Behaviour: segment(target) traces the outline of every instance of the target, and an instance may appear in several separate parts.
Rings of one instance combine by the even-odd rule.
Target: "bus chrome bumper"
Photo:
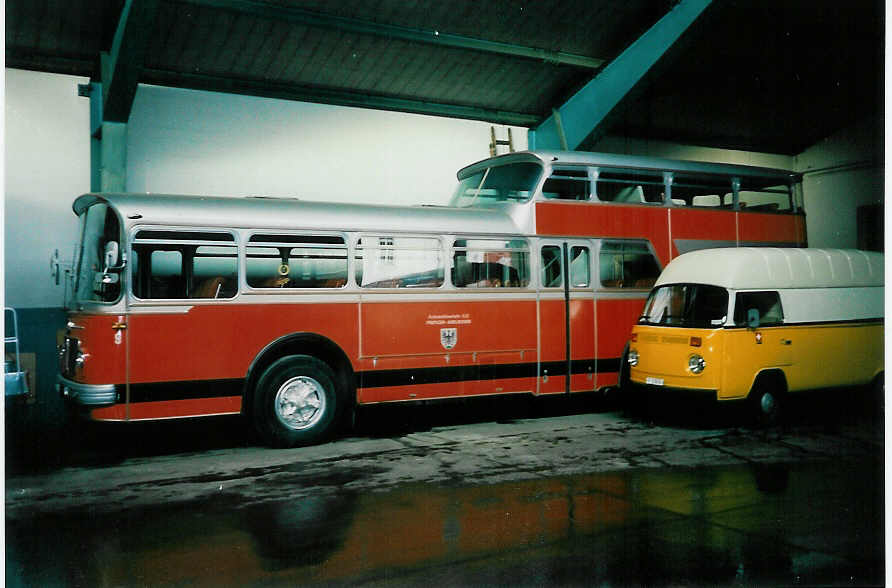
[[[115,384],[94,385],[81,383],[70,380],[61,375],[57,375],[57,387],[62,397],[82,406],[96,407],[114,404],[116,400]]]

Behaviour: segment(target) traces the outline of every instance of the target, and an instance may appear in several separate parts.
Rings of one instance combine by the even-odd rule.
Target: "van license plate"
[[[664,385],[664,381],[662,378],[648,377],[646,379],[646,384],[651,385],[663,386]]]

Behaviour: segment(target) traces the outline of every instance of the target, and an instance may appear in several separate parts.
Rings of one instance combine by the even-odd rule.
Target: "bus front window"
[[[76,302],[116,302],[120,296],[121,290],[120,279],[122,275],[120,271],[121,255],[119,222],[114,212],[105,203],[95,203],[82,214],[82,236],[76,268],[75,297]]]
[[[714,328],[724,325],[726,321],[729,297],[727,290],[721,287],[696,284],[675,284],[658,287],[652,291],[645,305],[644,311],[639,320],[639,324],[695,328]]]
[[[486,207],[505,202],[523,202],[530,199],[542,174],[543,169],[538,163],[525,162],[504,165],[483,169],[461,179],[450,203],[452,207]]]

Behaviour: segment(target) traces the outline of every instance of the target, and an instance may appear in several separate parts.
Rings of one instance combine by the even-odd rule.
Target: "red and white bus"
[[[680,253],[706,247],[768,245],[805,246],[806,239],[800,175],[784,170],[576,152],[522,152],[487,159],[458,171],[459,185],[449,206],[408,207],[336,204],[285,199],[90,193],[76,199],[73,207],[81,222],[67,332],[60,353],[62,394],[94,420],[121,422],[243,413],[269,445],[288,447],[326,439],[340,419],[359,405],[505,394],[554,395],[593,391],[616,386],[625,342],[662,267]]]

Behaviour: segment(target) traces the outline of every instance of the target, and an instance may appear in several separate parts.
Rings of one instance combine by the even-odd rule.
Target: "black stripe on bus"
[[[492,380],[537,377],[537,362],[509,364],[478,364],[432,368],[381,370],[374,370],[356,373],[356,388],[374,388],[471,381],[487,381]],[[245,379],[223,379],[130,384],[130,403],[139,403],[241,396],[245,385]],[[618,373],[621,358],[575,360],[571,362],[571,374]],[[541,363],[542,373],[552,377],[565,376],[567,371],[567,361],[562,360]],[[119,402],[124,402],[126,398],[126,385],[116,385]]]
[[[205,380],[130,384],[130,402],[138,403],[213,398],[221,397],[242,396],[246,379],[224,379],[222,380]],[[119,397],[119,402],[124,402],[126,398],[126,386],[120,385],[115,387]]]
[[[373,388],[468,381],[522,378],[537,378],[537,364],[532,362],[512,364],[475,364],[471,365],[430,368],[387,370],[375,370],[356,373],[356,384],[358,388]],[[575,360],[571,362],[571,374],[606,373],[619,373],[620,358],[601,359]],[[561,360],[541,363],[542,373],[551,376],[567,376],[567,361]]]

